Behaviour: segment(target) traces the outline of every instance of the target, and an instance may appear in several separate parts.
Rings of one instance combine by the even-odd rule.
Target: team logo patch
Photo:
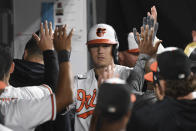
[[[89,117],[91,114],[92,116],[95,106],[94,102],[96,97],[97,92],[95,88],[93,91],[93,95],[87,95],[85,90],[81,89],[78,89],[77,92],[77,97],[78,103],[80,100],[80,104],[79,106],[76,110],[77,114],[78,113],[77,117],[85,119]],[[82,111],[83,109],[84,107],[86,111],[84,112]]]
[[[106,29],[104,28],[97,28],[97,29],[96,33],[98,37],[103,37],[106,32]]]

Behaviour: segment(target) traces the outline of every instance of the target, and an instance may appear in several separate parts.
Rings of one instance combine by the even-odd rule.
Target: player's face
[[[120,56],[119,59],[119,63],[122,65],[130,67],[134,67],[138,58],[139,53],[130,53],[126,51],[123,51],[122,53],[123,57],[122,61]]]
[[[93,44],[95,45],[91,45],[89,48],[90,53],[93,61],[94,65],[96,68],[105,67],[111,64],[113,64],[112,49],[112,45],[108,44]]]

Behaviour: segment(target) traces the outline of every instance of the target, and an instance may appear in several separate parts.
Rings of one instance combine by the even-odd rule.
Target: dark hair
[[[6,45],[8,44],[0,43],[0,62],[1,60],[0,69],[0,80],[3,80],[5,75],[7,75],[13,61],[13,54],[11,49],[12,48]]]
[[[124,118],[122,117],[117,118],[119,119],[115,119],[108,117],[105,116],[102,111],[96,108],[95,109],[93,113],[90,125],[89,131],[102,131],[100,130],[104,127],[102,126],[109,125],[110,125],[118,122],[122,120]]]
[[[27,43],[25,47],[25,51],[26,49],[28,53],[28,56],[41,55],[42,55],[42,51],[41,50],[38,46],[36,41],[34,37],[31,37],[29,41]],[[39,35],[39,30],[35,33],[38,35]]]
[[[112,49],[112,53],[113,59],[115,64],[118,64],[118,46],[119,48],[118,44],[114,44],[116,45],[113,45]]]
[[[165,95],[171,97],[175,98],[185,96],[192,92],[196,89],[196,76],[192,76],[192,74],[188,79],[178,80],[166,80],[166,84]]]
[[[117,123],[122,122],[122,119],[131,111],[133,104],[130,99],[130,90],[128,90],[128,84],[122,84],[114,83],[116,84],[110,83],[103,83],[99,88],[99,92],[97,98],[97,103],[91,120],[90,131],[101,131],[106,126],[110,126]],[[112,93],[111,91],[112,89]]]

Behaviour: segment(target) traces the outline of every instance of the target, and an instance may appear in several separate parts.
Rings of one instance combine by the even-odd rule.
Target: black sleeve
[[[55,52],[56,51],[51,50],[47,50],[43,52],[44,62],[45,71],[44,74],[44,84],[46,84],[50,86],[53,91],[54,93],[56,89],[58,75],[59,71],[57,60],[57,56]]]

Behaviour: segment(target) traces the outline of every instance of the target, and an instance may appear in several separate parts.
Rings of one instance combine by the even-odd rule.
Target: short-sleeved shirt
[[[6,127],[1,124],[0,125],[0,131],[14,131]]]
[[[42,84],[44,85],[36,86],[28,86],[24,87],[16,88],[10,85],[6,87],[4,91],[0,96],[0,98],[10,98],[8,97],[23,99],[29,99],[36,98],[38,99],[44,97],[53,93],[50,87],[46,85]]]
[[[88,131],[90,126],[90,123],[93,112],[96,105],[97,99],[98,89],[97,80],[95,76],[95,72],[93,68],[86,73],[82,75],[79,75],[75,76],[74,83],[74,88],[73,92],[74,100],[74,104],[71,105],[70,108],[74,108],[76,109],[75,118],[75,131]],[[143,86],[144,78],[143,79],[144,73],[144,69],[146,60],[150,57],[144,54],[140,54],[138,58],[138,60],[135,67],[131,68],[119,65],[115,65],[114,70],[114,74],[118,74],[120,79],[127,80],[127,82],[131,90],[133,89],[137,91],[141,91]]]
[[[1,112],[4,117],[4,125],[14,130],[15,131],[33,131],[35,127],[49,120],[55,120],[56,114],[56,103],[55,96],[52,92],[50,88],[46,86],[22,87],[24,88],[15,88],[11,86],[8,86],[0,96],[0,108]]]

